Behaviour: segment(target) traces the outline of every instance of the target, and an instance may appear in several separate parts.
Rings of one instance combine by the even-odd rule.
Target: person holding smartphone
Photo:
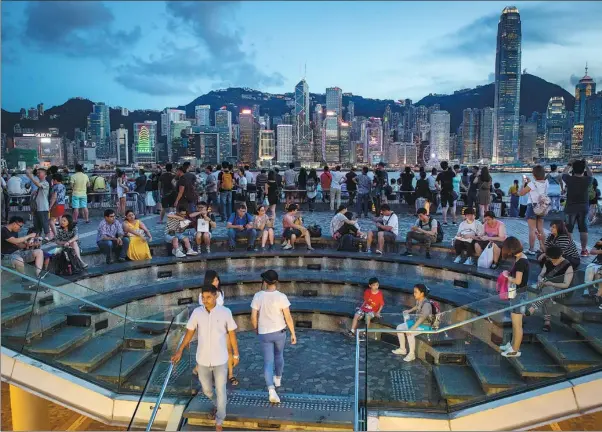
[[[212,230],[216,228],[216,222],[215,217],[209,210],[208,204],[205,202],[200,202],[197,206],[197,212],[192,213],[188,216],[192,219],[196,218],[196,224],[197,228],[196,230],[195,241],[198,253],[202,253],[202,245],[206,244],[206,252],[210,254],[210,243],[212,235]]]

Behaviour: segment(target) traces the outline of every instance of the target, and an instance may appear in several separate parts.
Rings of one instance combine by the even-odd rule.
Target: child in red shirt
[[[379,288],[379,282],[377,278],[371,278],[368,282],[369,288],[365,290],[363,297],[363,303],[357,310],[354,317],[350,331],[353,336],[354,334],[360,319],[365,318],[368,328],[371,320],[375,317],[380,317],[380,313],[385,304],[383,295]]]

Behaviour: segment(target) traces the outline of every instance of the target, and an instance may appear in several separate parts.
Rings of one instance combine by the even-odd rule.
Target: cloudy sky
[[[209,90],[231,86],[244,86],[271,92],[291,91],[307,69],[306,78],[312,92],[323,92],[327,86],[337,86],[365,97],[417,100],[429,93],[444,93],[491,82],[493,76],[497,25],[500,12],[507,3],[493,2],[359,2],[231,1],[199,2],[43,1],[43,2],[2,2],[2,108],[13,111],[42,102],[48,107],[65,102],[70,97],[78,96],[135,109],[144,108],[161,109],[186,103]],[[523,39],[522,67],[529,72],[570,89],[583,74],[585,63],[589,62],[591,76],[602,83],[602,2],[517,2],[522,21]]]

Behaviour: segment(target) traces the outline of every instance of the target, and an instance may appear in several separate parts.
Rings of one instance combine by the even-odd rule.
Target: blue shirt
[[[253,216],[247,213],[241,218],[239,217],[237,212],[234,212],[230,217],[227,222],[233,225],[239,225],[244,226],[247,224],[252,223],[254,219]]]

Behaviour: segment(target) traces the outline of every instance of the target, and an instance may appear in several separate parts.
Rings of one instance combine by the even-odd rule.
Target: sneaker
[[[520,351],[516,351],[508,350],[510,351],[505,351],[501,353],[501,355],[508,358],[519,357],[521,356],[521,352]]]
[[[375,250],[375,253],[379,255],[382,255],[383,253],[383,252],[379,250]]]
[[[178,258],[184,258],[186,255],[181,250],[177,249],[173,249],[172,252],[173,255]]]
[[[273,379],[274,384],[276,388],[280,387],[281,385],[281,383],[282,377],[278,377],[274,376]]]
[[[407,351],[401,348],[396,348],[398,349],[392,350],[392,353],[398,355],[402,355],[406,356],[407,355]]]
[[[269,388],[269,402],[272,403],[276,403],[276,404],[280,403],[280,399],[277,393],[276,392],[275,388]]]
[[[492,263],[492,266],[491,264],[490,269],[494,269],[494,270],[498,268],[499,267],[498,263]]]
[[[444,227],[445,226],[448,226],[449,225],[448,222],[443,222]]]
[[[466,261],[465,260],[464,265],[473,265],[474,263],[472,257],[468,257]]]
[[[272,245],[270,244],[267,249],[268,251],[272,251],[274,246],[275,245]]]
[[[210,247],[211,246],[207,246],[206,249],[206,253],[209,254],[211,252]]]
[[[586,250],[582,250],[580,254],[582,257],[586,257],[590,255],[589,254],[588,250],[584,249]]]
[[[512,349],[512,346],[510,342],[507,343],[507,344],[499,346],[500,351],[503,352],[508,351]]]
[[[127,261],[125,260],[127,259],[123,257],[119,257],[118,260],[119,263]]]
[[[197,252],[192,249],[188,249],[186,252],[186,255],[190,256],[194,256],[198,255],[198,252]]]
[[[426,252],[425,257],[427,258],[425,259],[430,259],[432,258],[430,252]]]
[[[412,257],[413,255],[413,253],[412,252],[408,250],[409,251],[407,251],[401,255],[404,255],[402,256]]]
[[[416,358],[414,354],[408,354],[403,360],[406,362],[410,362],[415,360]]]
[[[371,253],[372,252],[370,248],[367,248],[365,251],[365,253]]]
[[[525,252],[528,255],[535,255],[536,253],[536,252],[530,249]]]
[[[286,244],[288,245],[284,246],[283,250],[289,250],[293,249],[293,246],[290,244]]]
[[[460,255],[458,255],[454,260],[453,262],[456,263],[461,263],[462,259],[462,256]]]
[[[452,222],[453,225],[457,225],[457,222],[455,221]]]

